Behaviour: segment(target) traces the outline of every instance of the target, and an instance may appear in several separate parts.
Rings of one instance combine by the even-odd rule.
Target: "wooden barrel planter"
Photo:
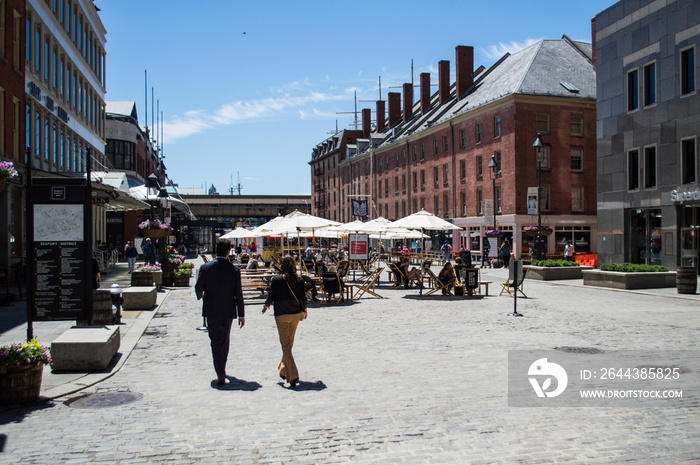
[[[174,275],[173,278],[173,285],[176,287],[189,287],[190,275],[188,274],[186,275]]]
[[[169,287],[173,285],[173,280],[174,274],[173,274],[175,267],[172,263],[167,262],[161,263],[162,277],[162,286],[166,286]]]
[[[154,280],[153,273],[151,272],[136,271],[131,274],[131,283],[130,281],[131,286],[149,286],[149,287],[154,285]]]
[[[32,365],[4,366],[0,367],[0,404],[9,405],[26,404],[37,400],[40,394],[41,384],[44,366],[40,365]]]
[[[676,273],[676,282],[677,292],[680,294],[696,294],[697,288],[697,272],[695,267],[678,267]]]

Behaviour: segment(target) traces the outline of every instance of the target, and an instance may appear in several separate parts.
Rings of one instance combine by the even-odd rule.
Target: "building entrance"
[[[700,228],[700,208],[692,206],[680,206],[680,265],[685,266],[694,267],[698,271],[698,228]]]

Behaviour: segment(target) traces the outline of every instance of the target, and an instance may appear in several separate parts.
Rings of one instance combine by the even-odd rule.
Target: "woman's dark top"
[[[133,247],[128,247],[125,254],[128,257],[136,257],[138,256],[138,252],[135,246],[131,246]]]
[[[288,285],[282,276],[277,276],[272,279],[268,295],[264,305],[269,307],[274,301],[274,315],[277,316],[288,314],[296,314],[301,312],[306,309],[307,301],[304,289],[304,283],[301,279],[296,283]]]

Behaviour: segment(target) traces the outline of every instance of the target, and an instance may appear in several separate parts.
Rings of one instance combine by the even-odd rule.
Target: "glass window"
[[[482,140],[482,123],[477,123],[476,126],[476,143],[480,143]]]
[[[634,70],[627,73],[627,110],[632,111],[638,109],[639,104],[638,99],[638,70]]]
[[[652,264],[657,265],[661,264],[662,241],[661,228],[661,209],[627,209],[627,227],[631,234],[626,234],[628,244],[629,262],[637,264]]]
[[[584,190],[582,185],[572,185],[572,212],[580,212],[584,211]]]
[[[651,188],[656,187],[656,180],[657,176],[656,171],[656,147],[646,147],[644,152],[645,154],[644,164],[645,188]]]
[[[461,148],[465,147],[465,129],[464,131],[463,129],[459,131],[460,145]]]
[[[502,151],[498,150],[494,152],[495,160],[495,161],[497,165],[496,171],[497,173],[501,171],[501,165],[502,167],[501,160],[501,152]]]
[[[378,183],[378,195],[381,199],[382,195],[382,180],[379,180]]]
[[[412,186],[413,192],[417,192],[418,184],[418,173],[414,171],[412,174]]]
[[[476,169],[475,167],[476,175],[477,177],[481,177],[483,174],[483,165],[482,156],[477,154],[476,159]]]
[[[413,147],[413,162],[416,162],[417,160],[417,147],[415,144]]]
[[[639,150],[632,150],[628,152],[628,190],[634,190],[639,188]]]
[[[448,184],[448,164],[443,164],[443,184],[446,185]]]
[[[655,71],[655,63],[652,63],[644,66],[644,77],[643,75],[644,83],[644,105],[646,106],[653,105],[656,101],[656,94]]]
[[[447,217],[449,216],[449,207],[448,198],[449,200],[448,194],[445,193],[443,196],[443,206],[444,216]]]
[[[694,53],[694,47],[681,52],[681,94],[687,94],[695,91],[695,76]]]
[[[550,147],[549,145],[545,145],[542,149],[541,154],[541,159],[540,168],[543,170],[549,170],[551,169],[550,158]]]
[[[549,114],[536,114],[536,132],[543,134],[549,134]]]
[[[14,10],[13,17],[13,31],[12,35],[13,39],[13,65],[14,69],[19,71],[21,66],[21,29],[22,19],[20,15]]]
[[[420,159],[423,160],[424,160],[425,153],[424,149],[424,145],[425,144],[421,143],[421,152]]]
[[[477,216],[483,216],[483,192],[481,189],[477,189],[476,194],[476,212]]]
[[[436,138],[434,138],[434,155],[437,156],[439,151],[438,139]]]
[[[436,165],[433,170],[434,171],[433,175],[434,179],[434,187],[438,187],[439,185],[439,169]]]
[[[695,143],[695,139],[687,139],[681,141],[681,157],[682,183],[685,184],[696,182],[696,166]]]
[[[442,138],[443,144],[443,152],[447,152],[448,150],[448,140],[447,136],[443,136]]]
[[[579,116],[572,116],[570,119],[571,136],[583,136],[583,117]]]
[[[421,190],[425,190],[425,170],[421,170],[420,172]]]
[[[32,38],[32,17],[30,13],[27,13],[26,16],[25,32],[26,36],[25,37],[26,45],[25,54],[26,54],[25,58],[28,63],[32,63],[32,47],[33,45],[31,40]]]
[[[398,194],[399,192],[399,180],[398,176],[395,176],[394,182],[395,190],[395,194]]]
[[[466,215],[466,193],[463,191],[460,192],[460,198],[461,214],[464,218]]]
[[[501,117],[497,115],[494,119],[494,137],[497,138],[501,136]]]
[[[436,194],[436,196],[434,196],[434,210],[436,211],[432,212],[437,216],[441,215],[440,214],[439,202],[439,198]]]
[[[464,160],[460,160],[460,179],[463,180],[466,178],[466,161]]]
[[[571,171],[582,171],[583,167],[582,168],[583,148],[581,147],[571,147]]]
[[[540,191],[541,196],[540,201],[540,210],[544,212],[545,211],[551,211],[550,189],[549,185],[542,185]]]

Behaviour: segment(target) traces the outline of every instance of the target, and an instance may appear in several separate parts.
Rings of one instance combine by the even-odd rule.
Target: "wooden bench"
[[[479,291],[481,294],[481,287],[483,284],[484,288],[484,295],[487,296],[488,296],[488,292],[489,284],[491,284],[494,282],[490,281],[480,281],[479,284]]]

